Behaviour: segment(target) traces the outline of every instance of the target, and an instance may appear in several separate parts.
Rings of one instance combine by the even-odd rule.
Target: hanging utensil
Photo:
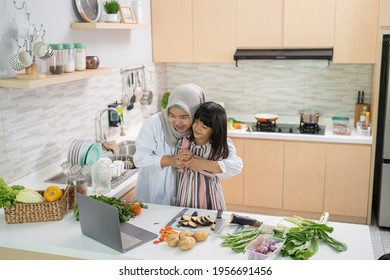
[[[131,96],[129,105],[127,106],[127,110],[130,110],[134,108],[134,104],[136,100],[136,99],[133,88],[134,82],[134,75],[132,71],[131,74],[128,75],[127,84],[128,82],[129,93],[131,94],[132,92],[132,96]]]
[[[128,95],[128,90],[127,77],[128,75],[125,71],[122,75],[122,93],[121,102],[123,107],[126,109],[130,102]]]
[[[143,91],[140,75],[141,75],[139,70],[135,74],[135,86],[134,93],[136,97],[138,100],[142,97]]]
[[[146,81],[146,77],[145,72],[146,71],[142,70],[143,77],[142,84],[143,93],[141,98],[140,101],[141,105],[149,105],[151,104],[153,99],[153,95],[152,91],[147,90]]]

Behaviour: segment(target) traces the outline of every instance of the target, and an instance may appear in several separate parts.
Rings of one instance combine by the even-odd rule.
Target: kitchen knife
[[[222,219],[222,215],[223,211],[222,209],[218,209],[216,218],[215,223],[215,227],[214,232],[218,234],[222,231],[225,225],[225,219]]]

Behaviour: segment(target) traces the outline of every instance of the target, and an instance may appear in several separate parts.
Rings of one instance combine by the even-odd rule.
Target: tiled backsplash
[[[324,116],[343,115],[353,118],[356,99],[358,90],[365,90],[366,100],[370,100],[371,76],[372,65],[329,65],[323,61],[263,60],[265,61],[240,61],[238,67],[233,64],[150,64],[145,66],[152,79],[147,82],[154,95],[152,106],[141,106],[138,102],[133,110],[125,112],[126,128],[137,126],[142,120],[160,109],[160,97],[166,89],[170,90],[182,83],[196,83],[206,91],[208,100],[223,102],[228,114],[254,114],[264,112],[274,113],[285,116],[296,116],[299,109],[312,108],[321,111]],[[95,119],[97,114],[108,105],[120,99],[122,95],[120,69],[116,69],[113,74],[79,81],[34,89],[0,89],[0,177],[10,182],[66,158],[68,146],[72,138],[87,137],[95,138]],[[119,134],[119,128],[106,128],[110,136]],[[102,123],[107,126],[108,120]]]
[[[199,85],[206,91],[208,100],[224,102],[225,108],[228,114],[253,114],[266,112],[286,116],[299,116],[298,111],[304,109],[314,109],[322,113],[324,117],[339,115],[354,117],[354,110],[357,99],[357,93],[360,89],[365,91],[365,100],[369,103],[371,84],[372,65],[353,65],[347,64],[335,65],[326,61],[304,60],[248,60],[239,62],[237,67],[233,64],[167,64],[168,89],[172,89],[178,84],[191,82]]]
[[[51,164],[62,160],[66,158],[69,143],[74,138],[82,138],[87,137],[95,139],[95,120],[98,113],[116,100],[120,101],[122,94],[122,89],[120,69],[116,69],[111,75],[96,77],[84,80],[33,89],[10,89],[0,88],[0,177],[4,178],[7,182],[11,182]],[[138,102],[132,111],[124,110],[125,123],[126,129],[137,125],[146,117],[160,109],[160,99],[161,93],[166,87],[165,66],[146,65],[146,72],[153,78],[147,82],[148,88],[155,94],[151,106],[141,106]],[[103,119],[103,124],[109,137],[120,133],[119,128],[108,128],[107,112]]]

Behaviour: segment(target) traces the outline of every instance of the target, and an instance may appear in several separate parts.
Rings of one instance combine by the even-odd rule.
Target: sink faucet
[[[98,143],[102,143],[106,141],[107,140],[106,135],[103,130],[102,117],[103,114],[107,111],[112,111],[117,113],[119,117],[119,126],[121,126],[121,135],[123,131],[122,126],[123,128],[123,121],[122,116],[117,109],[110,107],[103,110],[97,115],[96,120],[96,142]]]

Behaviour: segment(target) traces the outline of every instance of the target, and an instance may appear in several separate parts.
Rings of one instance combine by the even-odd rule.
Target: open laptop
[[[158,235],[138,227],[126,222],[120,223],[119,218],[118,209],[113,206],[76,192],[76,197],[79,210],[79,214],[81,230],[83,234],[120,252],[125,252],[137,247],[158,237]]]

